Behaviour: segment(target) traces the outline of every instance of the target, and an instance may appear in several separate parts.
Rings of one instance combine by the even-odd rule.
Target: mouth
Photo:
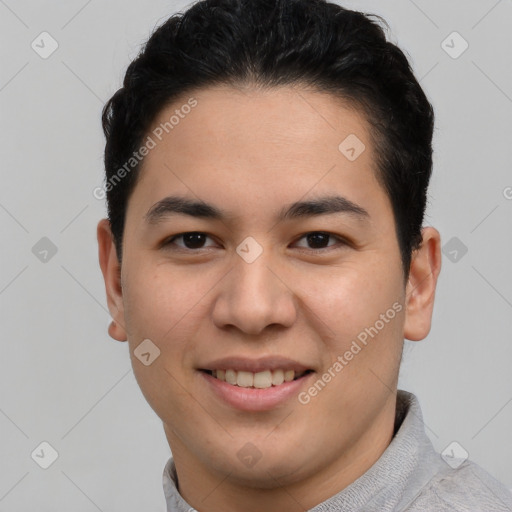
[[[227,369],[218,369],[214,370],[204,369],[200,369],[200,371],[209,375],[215,379],[236,387],[258,389],[267,389],[273,387],[278,387],[282,385],[300,379],[314,371],[310,369],[300,371],[296,371],[292,369],[279,369],[265,370],[257,372],[253,372],[241,370]]]
[[[288,407],[294,407],[295,399],[298,395],[314,378],[316,370],[308,365],[287,357],[275,355],[256,358],[233,355],[201,363],[196,366],[196,374],[200,376],[199,385],[217,403],[240,411],[253,412],[271,411],[277,408]]]

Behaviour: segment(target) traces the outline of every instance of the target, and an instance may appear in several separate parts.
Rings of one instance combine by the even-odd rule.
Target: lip
[[[199,370],[198,372],[208,388],[214,396],[221,399],[221,401],[238,410],[250,412],[267,411],[275,408],[283,404],[292,398],[297,396],[301,388],[305,387],[309,379],[316,374],[314,372],[308,373],[290,382],[285,382],[278,386],[273,386],[263,389],[239,387],[220,380],[205,372]]]
[[[294,360],[284,357],[272,356],[255,359],[233,356],[208,362],[198,367],[201,370],[227,370],[231,369],[237,371],[246,371],[256,373],[268,370],[275,370],[279,369],[288,370],[293,370],[297,373],[301,373],[310,370],[315,370],[309,366],[306,366]]]

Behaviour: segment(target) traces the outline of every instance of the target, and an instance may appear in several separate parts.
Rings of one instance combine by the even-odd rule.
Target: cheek
[[[304,291],[305,303],[327,327],[331,334],[337,342],[348,342],[361,331],[375,323],[400,297],[398,288],[393,281],[393,275],[386,275],[380,267],[365,263],[364,265],[354,263],[345,265],[341,268],[327,268],[321,272],[317,272],[304,276],[296,276],[296,282],[300,282],[300,288]]]
[[[308,300],[306,304],[320,319],[315,328],[317,330],[325,324],[329,327],[323,331],[327,333],[323,338],[325,354],[326,370],[330,370],[332,375],[326,375],[327,380],[335,375],[318,404],[339,400],[339,408],[345,409],[356,405],[358,395],[382,384],[376,376],[390,384],[396,372],[396,362],[399,357],[403,335],[404,308],[400,287],[401,282],[393,272],[385,273],[380,265],[360,265],[353,264],[327,276],[318,276],[309,287]]]
[[[193,350],[192,341],[195,329],[199,322],[198,316],[205,313],[200,298],[205,295],[205,283],[199,286],[198,279],[161,266],[143,269],[139,266],[136,272],[127,272],[126,285],[123,290],[126,323],[130,326],[129,335],[130,355],[135,376],[141,390],[150,406],[163,421],[169,421],[170,411],[187,418],[192,412],[194,405],[187,390],[192,386],[187,379],[191,377],[182,373],[187,354]],[[160,351],[158,356],[148,365],[143,364],[134,353],[144,339],[150,339]]]
[[[300,299],[297,303],[298,317],[308,318],[309,327],[314,330],[339,354],[360,333],[380,319],[379,315],[386,312],[400,296],[395,273],[391,271],[386,272],[387,265],[383,258],[369,252],[345,260],[338,266],[306,265],[282,270],[283,281],[295,284],[282,293],[293,294]],[[219,288],[215,286],[226,272],[225,266],[206,266],[193,269],[164,263],[145,267],[139,265],[126,269],[126,285],[123,290],[126,322],[134,344],[146,338],[152,339],[175,358],[181,350],[191,352],[190,340],[194,340],[194,332],[202,326],[207,329]],[[390,331],[388,322],[385,331]]]
[[[363,421],[370,421],[371,410],[378,410],[382,402],[389,393],[389,388],[397,373],[397,363],[401,348],[404,313],[399,276],[392,272],[386,274],[381,267],[366,265],[360,267],[354,264],[334,274],[316,279],[310,288],[306,305],[312,309],[329,328],[330,336],[323,339],[327,362],[324,371],[306,392],[305,400],[311,399],[311,407],[317,408],[319,418],[327,414],[335,432],[338,427],[350,432],[349,424],[357,416]]]
[[[125,315],[129,317],[131,323],[135,330],[149,329],[154,337],[160,339],[167,333],[198,303],[204,283],[200,284],[193,274],[188,273],[185,277],[183,272],[162,265],[146,269],[138,268],[136,272],[130,274],[124,294]]]
[[[125,318],[129,328],[129,338],[132,352],[142,340],[147,338],[153,341],[160,350],[159,361],[174,374],[189,364],[190,357],[195,351],[194,343],[202,338],[196,332],[209,321],[211,296],[210,292],[222,273],[214,272],[210,269],[202,272],[187,270],[169,265],[158,265],[151,268],[144,269],[138,268],[136,274],[132,273],[124,292]]]

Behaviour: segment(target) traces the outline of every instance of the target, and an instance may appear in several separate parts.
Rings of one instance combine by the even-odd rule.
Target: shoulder
[[[467,460],[456,469],[450,468],[436,475],[425,487],[408,510],[412,512],[433,510],[440,511],[471,512],[512,512],[512,494],[510,490],[478,465],[470,460]]]

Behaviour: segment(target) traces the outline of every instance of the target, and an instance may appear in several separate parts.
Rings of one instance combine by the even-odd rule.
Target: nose
[[[219,284],[218,292],[213,309],[213,320],[216,326],[223,329],[234,327],[247,334],[258,335],[271,326],[291,327],[297,318],[296,298],[290,284],[265,255],[265,250],[262,255],[252,263],[248,263],[235,255],[234,267]]]

